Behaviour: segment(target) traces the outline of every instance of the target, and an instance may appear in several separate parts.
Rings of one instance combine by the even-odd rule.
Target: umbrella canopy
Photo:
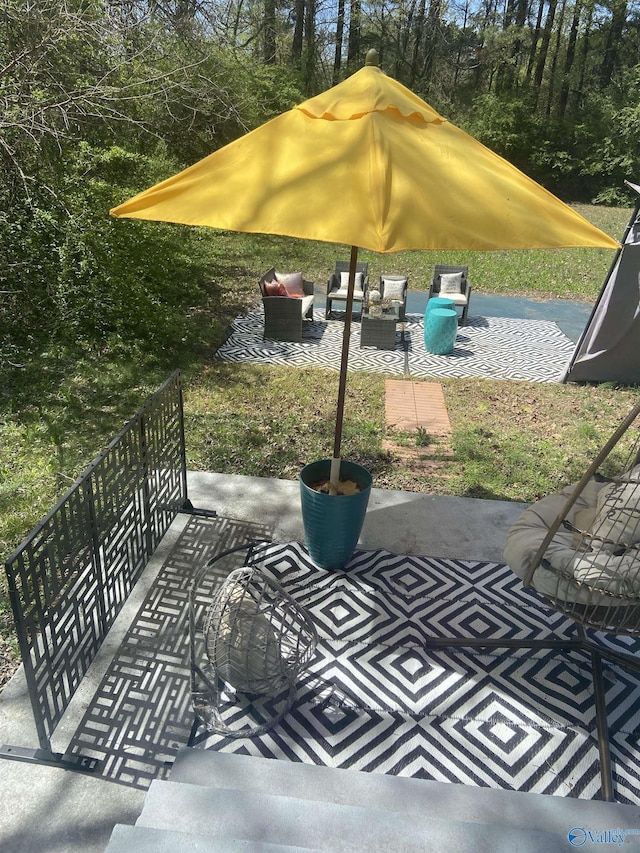
[[[414,249],[479,250],[595,246],[617,248],[617,243],[527,176],[444,118],[413,93],[374,66],[366,66],[339,85],[291,109],[174,176],[132,198],[110,212],[116,216],[175,222],[246,232],[275,234],[356,246],[380,253]]]
[[[339,457],[353,285],[358,246],[380,253],[404,250],[483,250],[576,247],[618,247],[618,243],[495,153],[439,115],[433,108],[379,69],[375,57],[368,58],[368,64],[345,81],[291,109],[174,176],[146,190],[110,211],[113,216],[165,221],[246,232],[273,234],[350,245],[352,253],[333,458]]]

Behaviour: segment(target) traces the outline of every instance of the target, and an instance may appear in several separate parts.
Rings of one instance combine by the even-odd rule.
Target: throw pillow
[[[302,298],[305,295],[303,285],[303,277],[301,272],[286,274],[276,272],[275,276],[277,281],[283,285],[286,290],[286,294],[290,296]]]
[[[407,283],[407,279],[396,280],[398,279],[388,279],[383,277],[383,290],[384,298],[403,301],[404,295],[404,291]]]
[[[362,291],[363,283],[363,272],[355,272],[354,291]],[[349,272],[340,272],[340,290],[348,290]]]
[[[460,294],[463,292],[462,283],[463,275],[462,271],[457,273],[448,273],[440,275],[440,292],[442,295],[449,294]]]
[[[264,292],[266,297],[276,296],[280,295],[280,285],[276,280],[264,283]]]

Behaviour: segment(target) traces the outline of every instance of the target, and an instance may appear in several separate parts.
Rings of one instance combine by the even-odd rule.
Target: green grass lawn
[[[214,258],[211,271],[212,305],[193,308],[198,325],[198,345],[180,343],[160,354],[50,351],[27,365],[6,367],[0,392],[0,550],[3,560],[175,367],[183,368],[188,466],[193,469],[293,479],[308,460],[331,456],[338,374],[328,370],[222,364],[212,358],[236,312],[258,300],[257,277],[273,265],[285,271],[301,269],[307,278],[326,281],[337,257],[348,259],[347,248],[272,237],[224,233],[211,235]],[[384,376],[356,373],[349,376],[342,453],[372,470],[375,487],[529,502],[577,478],[637,395],[635,388],[569,386],[482,380],[442,380],[453,429],[450,455],[437,447],[430,451],[430,472],[415,471],[384,449]],[[476,291],[543,298],[558,297],[592,302],[596,298],[614,254],[609,250],[569,250],[477,253],[409,252],[383,257],[362,251],[373,278],[385,272],[406,272],[412,289],[428,289],[433,263],[468,263]],[[4,577],[0,582],[0,650],[8,673],[15,664],[16,652]],[[582,206],[581,213],[612,235],[620,238],[630,211]],[[396,441],[424,444],[424,436],[398,435]]]
[[[435,263],[468,264],[471,278],[477,291],[489,294],[517,295],[544,299],[561,298],[590,302],[596,298],[606,276],[614,253],[606,249],[555,249],[541,250],[480,252],[424,251],[403,252],[381,255],[364,250],[359,251],[359,259],[368,262],[372,280],[385,272],[408,274],[411,290],[428,290]],[[292,240],[288,238],[260,235],[241,235],[227,233],[216,236],[219,253],[258,275],[275,265],[283,271],[301,269],[308,279],[326,280],[337,258],[349,260],[349,250],[328,244]],[[631,214],[631,209],[601,207],[592,205],[574,205],[579,213],[616,239],[620,239]]]

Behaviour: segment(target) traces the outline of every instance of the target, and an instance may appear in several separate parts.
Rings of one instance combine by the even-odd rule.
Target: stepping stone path
[[[427,468],[442,467],[442,461],[427,458],[435,453],[439,455],[452,455],[447,440],[451,435],[451,425],[446,407],[442,385],[438,383],[386,379],[385,384],[385,417],[387,437],[383,443],[384,449],[401,458],[404,464],[414,468]],[[397,444],[393,439],[394,432],[415,433],[417,437],[422,429],[427,439],[436,439],[437,443],[431,442],[422,446]]]

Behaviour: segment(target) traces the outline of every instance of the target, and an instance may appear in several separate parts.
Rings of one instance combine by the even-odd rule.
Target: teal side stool
[[[426,312],[424,326],[424,337],[425,347],[431,354],[445,355],[451,353],[453,349],[458,327],[456,310],[452,308],[434,308]]]
[[[428,299],[425,311],[425,318],[429,311],[435,308],[444,309],[455,309],[455,304],[453,300],[446,297],[435,297],[435,296]]]

